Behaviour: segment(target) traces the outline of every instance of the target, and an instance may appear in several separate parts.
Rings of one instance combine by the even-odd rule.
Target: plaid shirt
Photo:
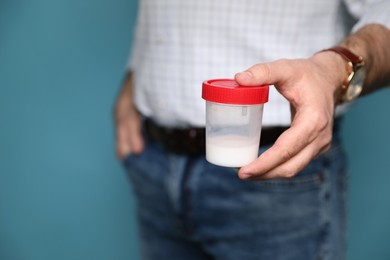
[[[343,39],[352,30],[356,30],[365,24],[375,22],[390,26],[390,1],[338,0],[221,0],[217,1],[207,0],[140,0],[135,40],[127,68],[133,71],[134,75],[136,105],[143,115],[152,117],[160,123],[167,126],[203,126],[205,122],[205,105],[201,95],[201,87],[204,80],[214,78],[232,78],[235,74],[257,63],[270,61],[282,58],[307,58],[317,51],[334,45]],[[290,107],[288,102],[271,86],[269,101],[264,107],[263,126],[282,125],[290,125]]]

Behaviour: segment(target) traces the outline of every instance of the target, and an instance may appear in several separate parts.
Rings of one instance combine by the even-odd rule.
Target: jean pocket
[[[337,146],[333,147],[327,152],[314,160],[304,169],[295,176],[289,179],[276,179],[263,181],[258,184],[265,188],[271,189],[288,191],[301,190],[314,189],[318,188],[323,184],[330,178],[329,174],[334,174],[335,168],[338,163],[340,162],[336,159],[340,157],[340,150]]]
[[[317,171],[310,174],[298,175],[292,178],[288,179],[274,179],[270,180],[262,181],[256,184],[263,189],[278,191],[292,192],[302,190],[300,191],[311,189],[315,189],[319,187],[323,183],[325,179],[325,171]]]

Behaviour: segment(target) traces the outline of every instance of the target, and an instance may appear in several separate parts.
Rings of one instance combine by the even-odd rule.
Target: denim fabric
[[[148,141],[144,152],[139,156],[128,155],[123,162],[130,178],[136,198],[142,259],[149,260],[160,259],[187,260],[196,259],[251,260],[269,260],[288,259],[295,260],[328,259],[332,260],[345,259],[345,204],[346,182],[346,159],[337,137],[335,137],[333,146],[327,153],[319,157],[297,176],[289,180],[282,179],[257,182],[242,181],[237,176],[237,169],[220,167],[206,162],[204,156],[191,157],[166,153],[159,144]]]

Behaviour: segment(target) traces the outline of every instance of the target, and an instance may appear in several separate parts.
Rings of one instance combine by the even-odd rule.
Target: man
[[[258,1],[252,0],[212,1],[146,0],[140,2],[136,36],[126,79],[116,105],[117,152],[128,170],[138,202],[138,213],[142,259],[345,259],[345,186],[346,164],[339,133],[342,115],[347,109],[348,102],[389,84],[390,80],[390,32],[390,1],[308,1]],[[204,102],[200,97],[202,80],[234,77],[239,84],[246,85],[272,84],[269,102],[265,106],[259,159],[238,170],[215,166],[206,162],[202,145],[204,141]]]

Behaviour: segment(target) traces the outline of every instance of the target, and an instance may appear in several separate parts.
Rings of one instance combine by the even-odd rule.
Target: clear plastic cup
[[[259,145],[262,125],[263,105],[268,99],[269,86],[241,86],[231,79],[215,79],[203,82],[202,91],[202,96],[206,101],[206,160],[211,163],[222,166],[229,167],[241,167],[248,164],[253,161],[258,157]]]

